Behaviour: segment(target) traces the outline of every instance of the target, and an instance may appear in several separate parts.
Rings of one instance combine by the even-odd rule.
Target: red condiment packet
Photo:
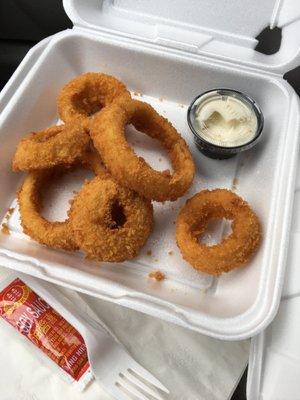
[[[14,278],[0,293],[0,316],[17,330],[45,354],[58,366],[63,370],[74,380],[78,382],[87,374],[91,375],[86,346],[83,338],[79,332],[43,299],[37,294],[19,278]],[[84,378],[86,385],[92,378]]]

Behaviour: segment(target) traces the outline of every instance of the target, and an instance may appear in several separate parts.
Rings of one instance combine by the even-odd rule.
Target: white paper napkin
[[[89,314],[94,313],[111,328],[119,339],[127,348],[135,359],[161,380],[171,393],[169,400],[224,400],[229,399],[247,363],[249,351],[249,341],[233,342],[226,342],[213,339],[126,308],[68,290],[60,288],[63,292],[75,302],[82,306],[82,298],[88,304],[84,307]],[[8,330],[0,326],[0,358],[1,362],[0,385],[0,400],[113,400],[105,392],[97,382],[93,382],[83,393],[78,393],[76,389],[51,372],[32,355],[29,345],[25,346],[24,341],[11,338]],[[9,272],[3,268],[0,268],[0,278]]]

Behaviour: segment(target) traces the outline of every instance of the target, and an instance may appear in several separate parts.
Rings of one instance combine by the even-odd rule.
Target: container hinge
[[[200,48],[212,40],[214,38],[210,35],[193,31],[188,31],[185,29],[181,29],[177,27],[161,25],[156,25],[155,30],[155,37],[154,42],[161,45],[177,49],[194,53],[198,52]]]
[[[118,38],[136,40],[140,42],[141,41],[175,49],[192,53],[197,53],[202,46],[213,40],[212,36],[197,32],[189,32],[189,34],[184,30],[176,28],[176,35],[175,32],[175,28],[171,29],[170,31],[165,27],[161,25],[156,25],[154,37],[148,38],[135,38],[125,35],[121,35],[119,32]],[[100,36],[117,37],[110,32],[106,32],[104,29],[100,31],[77,24],[77,25],[72,28],[77,31],[82,31],[91,34],[95,36]]]

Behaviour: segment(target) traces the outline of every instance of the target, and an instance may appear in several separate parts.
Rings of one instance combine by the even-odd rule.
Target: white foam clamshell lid
[[[299,64],[300,52],[300,2],[296,0],[204,0],[190,0],[186,2],[179,0],[149,1],[140,0],[64,0],[64,6],[66,11],[76,27],[126,37],[157,44],[171,48],[224,60],[233,61],[256,68],[265,69],[282,74],[295,67]],[[271,56],[258,53],[254,50],[257,43],[256,36],[267,26],[282,28],[282,41],[279,51]]]
[[[299,318],[300,310],[300,296],[282,299],[277,316],[270,326],[261,334],[252,340],[248,371],[247,396],[247,400],[295,400],[299,398],[300,360],[299,340],[300,330]]]
[[[263,332],[252,339],[248,371],[247,392],[247,400],[253,400],[261,399],[266,400],[294,400],[298,398],[299,394],[300,366],[300,349],[299,345],[300,329],[300,281],[299,258],[300,226],[300,164],[299,164],[296,184],[292,226],[290,243],[287,261],[287,272],[284,285],[283,294],[278,313],[273,322]]]
[[[121,12],[119,28],[128,26],[131,13],[140,17],[146,33],[146,23],[143,18],[151,14],[150,9],[143,14],[139,8],[151,2],[126,2],[64,1],[66,9],[73,18],[75,28],[56,35],[27,57],[4,91],[5,101],[0,98],[0,105],[3,109],[0,119],[1,148],[0,205],[2,216],[12,203],[21,177],[12,173],[10,165],[16,144],[25,133],[43,128],[57,121],[56,96],[62,85],[74,76],[87,71],[101,71],[120,77],[133,92],[142,92],[144,100],[149,102],[162,114],[168,117],[187,141],[197,164],[197,173],[191,190],[182,198],[171,204],[155,204],[155,230],[140,255],[135,260],[118,265],[93,263],[83,259],[80,253],[64,253],[45,248],[25,237],[20,227],[17,208],[9,220],[11,235],[0,235],[0,261],[3,265],[167,320],[217,338],[233,340],[253,336],[270,323],[278,307],[284,275],[287,241],[290,223],[299,135],[299,106],[297,96],[280,75],[269,72],[266,63],[262,69],[252,70],[248,58],[243,66],[231,57],[231,63],[224,61],[224,57],[207,53],[195,52],[139,37],[136,33],[131,35],[105,27],[102,17],[112,24],[116,22],[115,12]],[[217,187],[235,189],[242,197],[246,198],[262,220],[264,232],[263,244],[249,266],[215,279],[195,271],[183,261],[175,242],[174,222],[179,209],[190,196],[202,189]],[[231,160],[215,161],[201,156],[194,146],[186,120],[186,109],[193,98],[203,91],[224,85],[245,92],[256,100],[263,110],[266,122],[262,141],[258,147]],[[168,163],[156,145],[144,138],[141,146],[138,134],[131,132],[130,139],[138,153],[142,155],[156,168],[163,169],[168,168]],[[60,194],[53,207],[48,207],[50,217],[53,210],[62,210],[73,189],[80,187],[81,176],[77,176]],[[156,268],[166,273],[167,279],[160,284],[147,279],[147,274]],[[88,17],[100,22],[101,26],[84,22]],[[265,16],[258,29],[267,22],[267,12]],[[273,2],[269,1],[269,11],[273,10]],[[162,18],[164,12],[156,2]],[[198,2],[204,7],[207,1]],[[247,31],[249,38],[254,32]]]

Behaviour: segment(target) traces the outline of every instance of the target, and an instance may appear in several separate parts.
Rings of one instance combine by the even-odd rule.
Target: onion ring
[[[176,228],[176,236],[177,244],[181,251],[183,258],[188,262],[196,269],[212,275],[219,275],[223,272],[227,272],[231,270],[242,266],[247,263],[258,247],[261,239],[261,226],[258,218],[247,203],[233,192],[223,189],[217,189],[212,191],[206,190],[202,191],[189,199],[181,210],[177,219]],[[222,218],[232,220],[232,233],[226,237],[219,243],[212,246],[208,246],[199,242],[198,238],[205,230],[210,219],[220,219]]]
[[[153,223],[153,210],[151,202],[145,199],[129,189],[119,186],[113,179],[101,179],[101,177],[95,177],[94,179],[86,183],[81,190],[75,197],[70,209],[69,215],[76,242],[80,245],[80,249],[84,251],[89,259],[95,259],[100,261],[115,262],[119,262],[134,258],[145,243],[152,229]]]
[[[78,124],[71,123],[66,125],[53,126],[47,129],[37,132],[31,133],[20,141],[13,159],[12,165],[13,171],[30,171],[38,169],[43,169],[65,164],[72,164],[84,159],[88,150],[89,150],[91,141],[87,131]]]
[[[117,103],[105,108],[91,119],[90,128],[90,134],[96,148],[100,153],[104,163],[115,179],[123,185],[132,189],[148,199],[162,202],[168,200],[174,201],[185,193],[191,185],[195,171],[193,159],[186,143],[169,121],[157,113],[149,104],[136,100],[123,99]],[[137,156],[127,142],[125,135],[125,126],[132,123],[135,128],[153,138],[158,140],[167,151],[174,170],[173,175],[168,171],[156,171],[142,158]]]
[[[131,97],[124,84],[120,81],[112,76],[101,73],[87,73],[76,77],[66,84],[61,90],[58,97],[58,112],[61,119],[65,122],[78,121],[85,125],[88,121],[89,117],[104,107],[114,102],[120,95],[125,95],[127,99]]]
[[[54,248],[66,250],[77,250],[78,246],[73,234],[69,218],[62,222],[59,221],[51,222],[46,219],[40,214],[42,203],[41,189],[46,184],[48,184],[49,180],[54,177],[59,173],[70,170],[74,166],[66,165],[67,166],[53,168],[48,170],[37,170],[28,173],[18,193],[18,199],[21,223],[24,232],[33,239],[40,243]],[[85,168],[93,170],[95,174],[104,177],[108,175],[101,163],[100,159],[97,154],[91,152],[81,164]]]

